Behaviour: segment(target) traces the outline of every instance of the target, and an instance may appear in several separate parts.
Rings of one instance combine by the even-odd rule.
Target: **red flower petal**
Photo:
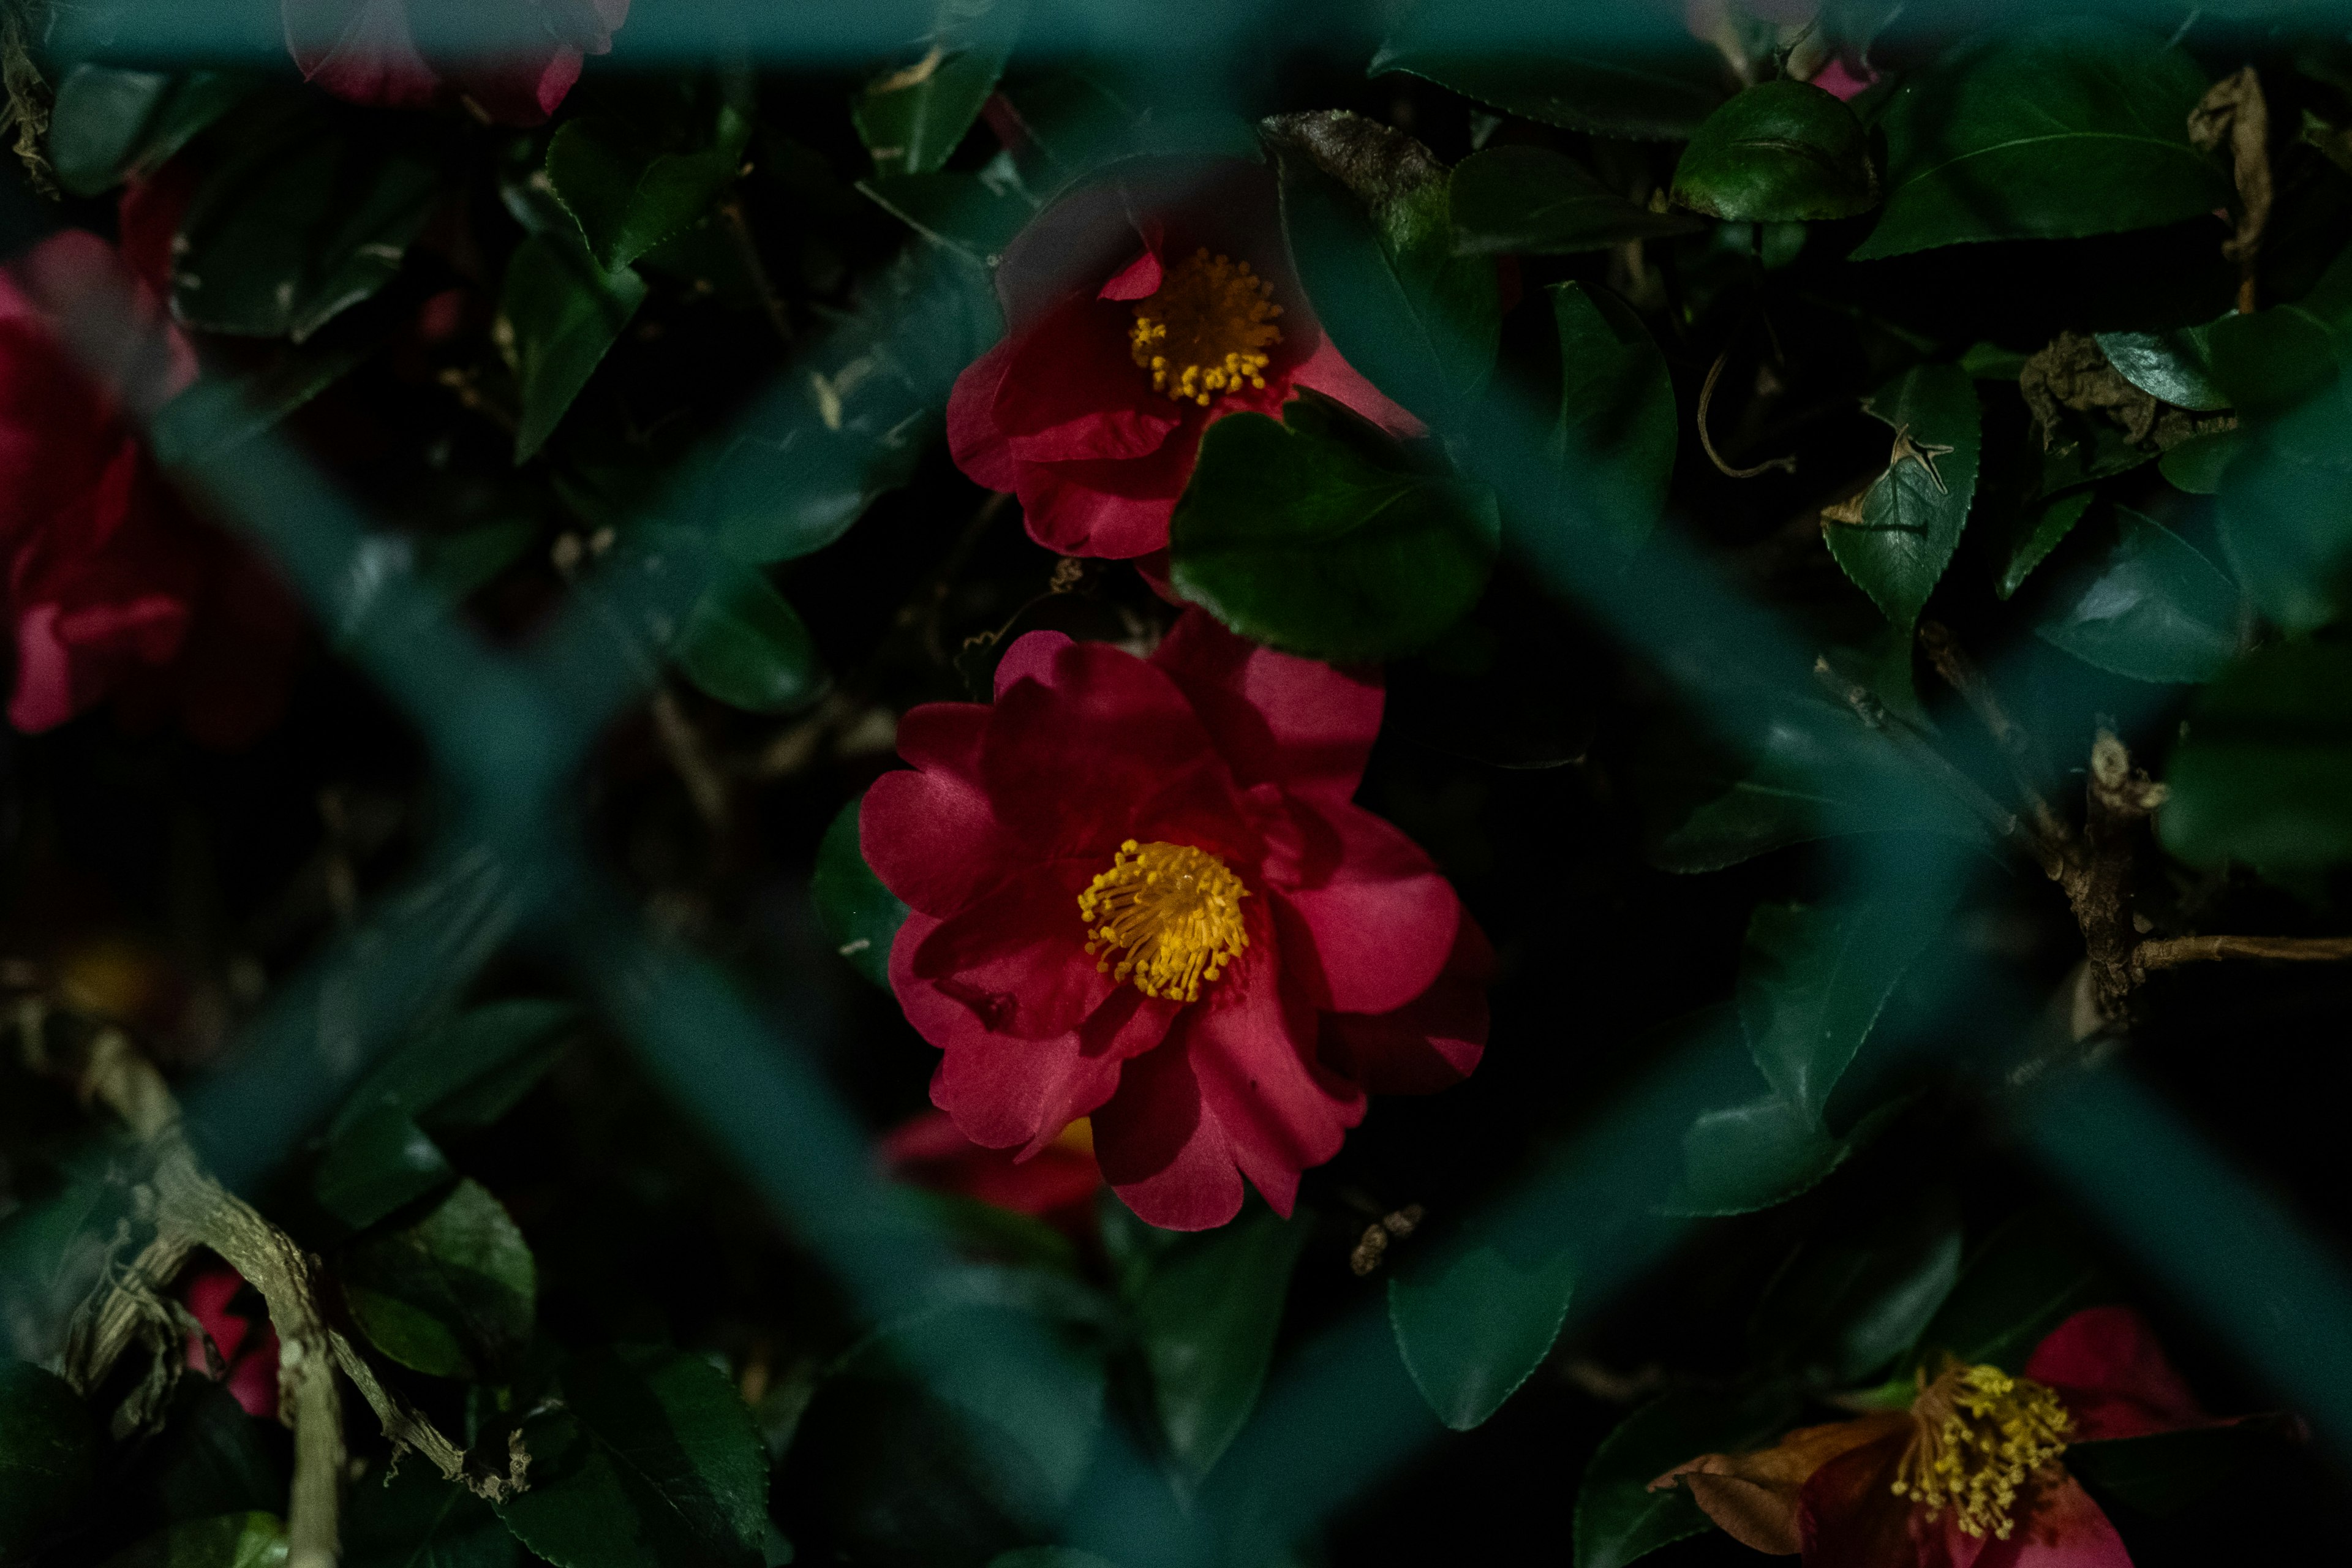
[[[989,413],[1014,460],[1024,462],[1129,460],[1156,453],[1184,418],[1180,405],[1152,390],[1147,374],[1134,363],[1126,333],[1132,316],[1117,306],[1092,300],[1072,300],[1046,316],[1013,343]]]
[[[1116,1193],[1139,1217],[1160,1228],[1192,1231],[1222,1226],[1239,1212],[1244,1194],[1243,1180],[1220,1122],[1206,1110],[1189,1052],[1175,1039],[1125,1064],[1115,1096],[1093,1115],[1098,1162]]]
[[[1108,301],[1128,302],[1146,299],[1159,290],[1163,281],[1164,270],[1160,255],[1148,244],[1136,258],[1110,278],[1098,291],[1098,299]]]
[[[912,974],[968,1006],[988,1031],[1034,1042],[1076,1029],[1118,985],[1085,951],[1085,925],[1077,911],[1077,897],[1100,868],[1092,860],[1048,860],[1017,870],[981,899],[941,922],[912,954]]]
[[[2074,1421],[2074,1439],[2080,1441],[2134,1436],[2205,1425],[2212,1421],[2164,1354],[2152,1328],[2137,1310],[2121,1305],[2087,1309],[2065,1320],[2034,1349],[2023,1375],[2058,1390]]]
[[[1975,1568],[2133,1568],[2123,1541],[2095,1500],[2070,1476],[2059,1469],[2053,1477],[2046,1471],[2032,1483],[2030,1511],[2018,1521],[2010,1541],[1988,1541],[1974,1559]]]
[[[1289,381],[1330,397],[1401,437],[1417,437],[1427,434],[1427,426],[1415,416],[1390,399],[1349,363],[1327,337],[1320,337],[1314,348],[1289,374]]]
[[[1391,825],[1349,803],[1328,801],[1297,803],[1294,815],[1307,833],[1307,869],[1314,880],[1282,889],[1282,902],[1297,916],[1303,930],[1286,933],[1294,944],[1292,965],[1310,980],[1315,1005],[1327,1010],[1370,1014],[1387,1013],[1415,1000],[1433,984],[1454,947],[1462,910],[1453,889],[1420,848]]]
[[[1804,1568],[1967,1568],[1969,1562],[1953,1558],[1943,1537],[1948,1534],[1966,1543],[1976,1539],[1945,1529],[1950,1517],[1937,1525],[1927,1524],[1921,1510],[1891,1490],[1897,1464],[1912,1435],[1899,1432],[1832,1458],[1805,1481],[1799,1493],[1798,1523]],[[1973,1559],[1967,1545],[1958,1550]]]
[[[1432,1093],[1458,1082],[1475,1068],[1483,1054],[1489,1021],[1486,990],[1494,963],[1491,946],[1476,923],[1465,911],[1458,924],[1454,948],[1436,982],[1418,998],[1400,1008],[1379,1015],[1331,1013],[1323,1016],[1322,1059],[1373,1093]]]
[[[868,790],[860,811],[860,851],[884,885],[911,907],[942,919],[957,913],[1016,870],[1020,864],[1000,829],[980,782],[978,752],[991,710],[980,704],[944,703],[920,706],[902,717],[898,734],[901,753],[918,768],[883,774]]]
[[[1324,793],[1343,800],[1353,796],[1381,723],[1384,697],[1377,671],[1344,671],[1320,662],[1275,651],[1238,637],[1197,607],[1185,612],[1151,658],[1181,687],[1242,786],[1276,780],[1295,794]]]
[[[1037,1154],[1075,1119],[1094,1112],[1112,1097],[1121,1079],[1121,1064],[1160,1046],[1177,1010],[1176,1005],[1145,996],[1131,986],[1120,985],[1076,1028],[1047,1040],[1018,1039],[994,1033],[967,1033],[948,1048],[932,1080],[931,1097],[975,1142],[992,1147],[1022,1149],[1022,1159]]]
[[[1099,1168],[1088,1146],[1059,1137],[1034,1158],[1024,1162],[1003,1149],[984,1148],[967,1138],[947,1113],[936,1110],[919,1115],[891,1131],[880,1141],[884,1157],[896,1174],[933,1189],[963,1194],[1020,1213],[1047,1215],[1086,1205],[1103,1184]]]
[[[1058,631],[1036,631],[1024,634],[1002,656],[994,675],[993,696],[1001,701],[1015,682],[1026,679],[1049,687],[1055,679],[1054,664],[1061,650],[1073,645],[1075,639]]]
[[[1037,542],[1062,554],[1125,560],[1167,549],[1173,510],[1190,478],[1196,459],[1202,421],[1190,420],[1179,426],[1157,452],[1132,460],[1018,465],[1014,486],[1022,504],[1027,531]]]
[[[1010,339],[999,342],[961,372],[953,385],[946,414],[947,434],[951,455],[961,470],[976,483],[999,491],[1014,489],[1019,469],[991,412],[1012,356],[1013,343]]]
[[[281,17],[289,50],[305,79],[348,100],[374,106],[413,108],[428,107],[439,89],[439,78],[415,48],[404,0],[282,0]]]

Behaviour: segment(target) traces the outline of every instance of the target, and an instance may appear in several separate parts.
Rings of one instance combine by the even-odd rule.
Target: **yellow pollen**
[[[1160,289],[1132,306],[1135,321],[1129,332],[1134,363],[1151,372],[1153,387],[1172,398],[1207,405],[1214,394],[1249,387],[1264,389],[1268,347],[1283,340],[1273,321],[1284,312],[1269,300],[1273,285],[1253,273],[1248,264],[1202,249],[1165,270]]]
[[[1239,878],[1214,856],[1194,847],[1162,842],[1142,844],[1129,838],[1119,848],[1109,869],[1097,875],[1077,901],[1087,928],[1087,953],[1099,955],[1097,969],[1134,984],[1145,995],[1189,1003],[1198,999],[1202,984],[1218,979],[1226,965],[1247,945],[1239,900],[1249,896]],[[1113,968],[1111,954],[1125,952]]]
[[[2054,1391],[2038,1383],[2013,1377],[1990,1365],[1969,1365],[1949,1359],[1931,1384],[1921,1374],[1924,1390],[1912,1405],[1914,1437],[1902,1457],[1891,1490],[1925,1507],[1931,1521],[1948,1507],[1961,1530],[1971,1536],[2010,1539],[2014,1524],[2012,1509],[2028,1477],[2059,1458],[2066,1448],[2072,1420]]]

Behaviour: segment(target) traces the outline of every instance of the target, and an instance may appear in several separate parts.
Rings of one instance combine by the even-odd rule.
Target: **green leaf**
[[[2194,708],[2165,772],[2171,795],[2158,815],[2158,836],[2168,851],[2191,864],[2211,866],[2231,858],[2263,868],[2324,868],[2352,860],[2352,648],[2329,644],[2282,643],[2260,648],[2225,671]]]
[[[1283,226],[1293,261],[1322,329],[1351,365],[1388,395],[1433,424],[1442,426],[1473,399],[1493,372],[1499,341],[1499,296],[1492,261],[1455,254],[1447,172],[1420,142],[1377,122],[1341,110],[1276,117],[1263,127],[1278,165]]]
[[[2266,430],[2247,444],[2231,464],[2221,499],[2221,542],[2227,557],[2249,600],[2260,613],[2289,632],[2307,632],[2333,623],[2342,616],[2347,601],[2347,570],[2352,568],[2352,471],[2331,464],[2303,460],[2284,449],[2275,431]]]
[[[184,1378],[172,1401],[156,1447],[154,1490],[162,1500],[164,1518],[176,1521],[208,1518],[226,1513],[267,1512],[286,1503],[288,1478],[263,1441],[263,1422],[247,1415],[226,1386],[204,1379]]]
[[[1705,226],[1684,215],[1653,211],[1605,185],[1575,159],[1547,148],[1510,143],[1476,152],[1454,169],[1449,186],[1449,208],[1456,254],[1566,254],[1609,248],[1627,243],[1694,232]]]
[[[0,1362],[0,1556],[12,1562],[79,1510],[95,1484],[103,1446],[98,1423],[79,1394],[60,1377],[26,1363]]]
[[[571,1046],[580,1025],[580,1010],[572,1003],[550,999],[511,999],[473,1007],[388,1052],[351,1093],[329,1126],[330,1142],[346,1135],[362,1121],[386,1112],[405,1116],[430,1131],[451,1134],[479,1131],[500,1120]]]
[[[370,358],[412,317],[415,301],[408,290],[395,289],[341,314],[301,343],[278,343],[264,358],[230,371],[208,364],[204,374],[159,410],[150,431],[156,459],[167,466],[198,466],[215,460],[236,446],[273,427]]]
[[[634,269],[602,270],[573,237],[550,232],[526,239],[510,257],[500,292],[498,340],[516,377],[521,405],[515,450],[518,464],[541,450],[646,297],[648,286]]]
[[[226,1514],[178,1523],[148,1536],[106,1561],[101,1568],[279,1568],[289,1561],[289,1547],[284,1522],[272,1514],[258,1511]],[[362,1561],[354,1555],[345,1561]]]
[[[1470,609],[1483,589],[1498,548],[1500,523],[1494,493],[1481,483],[1422,471],[1382,433],[1328,399],[1305,393],[1286,406],[1284,424],[1253,412],[1228,416],[1208,427],[1191,480],[1172,514],[1170,577],[1178,593],[1246,637],[1291,651],[1334,661],[1374,661],[1427,645]]]
[[[1915,624],[1958,545],[1976,489],[1981,433],[1974,383],[1955,364],[1918,365],[1872,395],[1865,404],[1867,412],[1897,431],[1897,444],[1889,467],[1863,497],[1860,523],[1831,523],[1825,531],[1831,552],[1848,575],[1871,596],[1890,622],[1906,631]],[[1906,456],[1905,442],[1919,455]]]
[[[507,519],[446,532],[419,535],[414,542],[416,575],[453,607],[463,604],[515,563],[537,539],[540,526],[534,519],[524,517]]]
[[[2158,462],[2164,479],[2189,494],[2217,495],[2223,489],[2223,473],[2236,455],[2249,444],[2246,433],[2241,428],[2231,428],[2193,437],[2164,452]]]
[[[894,175],[859,182],[856,189],[927,237],[992,268],[1012,240],[1039,210],[1012,168],[1009,155],[1001,159],[983,171]]]
[[[2157,682],[2197,683],[2210,679],[2230,662],[2239,645],[2239,596],[2234,584],[2197,549],[2152,520],[2119,506],[2120,542],[2103,562],[2088,563],[2063,580],[2036,633],[2044,640],[2099,668],[2137,679]]]
[[[863,857],[859,835],[863,795],[842,806],[821,841],[811,882],[811,895],[820,921],[839,952],[870,982],[887,990],[889,953],[897,934],[910,910],[878,880]]]
[[[251,77],[201,70],[177,75],[120,69],[85,62],[73,68],[58,86],[47,135],[47,150],[59,183],[69,195],[96,196],[127,178],[150,175],[188,142],[243,100],[256,86]]]
[[[2190,410],[2211,411],[2231,407],[2230,396],[2214,379],[2210,343],[2212,323],[2151,332],[2103,332],[2095,339],[2115,370],[2135,386],[2166,403]]]
[[[1891,885],[1841,903],[1761,905],[1751,918],[1738,981],[1738,1006],[1752,1058],[1769,1087],[1818,1127],[1834,1087],[1859,1052],[1904,973],[1942,926],[1951,900],[1907,885]]]
[[[1973,844],[1984,843],[1983,828],[1944,787],[1910,763],[1883,732],[1869,730],[1843,707],[1806,697],[1780,697],[1756,706],[1756,728],[1727,748],[1675,725],[1659,725],[1647,735],[1636,761],[1651,861],[1663,869],[1689,873],[1716,870],[1787,846],[1847,834],[1894,831],[1927,832]]]
[[[1742,1452],[1769,1441],[1800,1418],[1801,1405],[1793,1394],[1776,1389],[1738,1396],[1686,1389],[1667,1394],[1632,1413],[1603,1440],[1584,1470],[1575,1504],[1573,1568],[1622,1568],[1666,1545],[1709,1530],[1710,1522],[1684,1488],[1650,1490],[1648,1483],[1676,1466],[1708,1452]]]
[[[1513,1258],[1491,1242],[1472,1234],[1412,1260],[1391,1278],[1388,1287],[1389,1317],[1405,1368],[1431,1408],[1447,1426],[1461,1432],[1482,1425],[1539,1367],[1559,1333],[1575,1285],[1575,1260],[1566,1254],[1538,1259]]]
[[[1286,1220],[1262,1209],[1218,1230],[1178,1245],[1160,1256],[1129,1299],[1137,1333],[1151,1374],[1155,1405],[1171,1455],[1190,1475],[1205,1477],[1246,1423],[1266,1376],[1294,1265],[1312,1226],[1311,1215]]]
[[[457,1177],[439,1147],[404,1110],[389,1106],[358,1117],[331,1142],[313,1180],[313,1192],[322,1207],[355,1230],[368,1227],[403,1205],[446,1185]]]
[[[606,274],[618,272],[643,254],[686,229],[734,184],[752,122],[731,103],[719,106],[705,143],[688,150],[674,145],[681,137],[677,126],[647,124],[617,116],[584,115],[566,121],[549,142],[546,171],[552,195],[575,221],[596,266]]]
[[[1996,595],[2004,601],[2012,596],[2029,574],[2053,552],[2086,513],[2096,493],[2086,489],[2074,490],[2051,500],[2022,506],[2013,521],[2009,557],[1996,584]]]
[[[1726,70],[1721,56],[1677,26],[1610,29],[1592,38],[1573,37],[1573,13],[1535,3],[1507,6],[1423,0],[1373,58],[1367,75],[1405,71],[1510,113],[1594,135],[1641,140],[1686,140],[1723,99]]]
[[[667,1568],[685,1563],[745,1568],[760,1563],[767,1529],[768,1459],[752,1418],[726,1376],[708,1361],[667,1347],[622,1345],[591,1352],[568,1363],[560,1378],[560,1400],[533,1412],[522,1424],[523,1439],[533,1457],[530,1489],[496,1505],[499,1515],[526,1547],[558,1568]]]
[[[1963,1267],[1958,1282],[1921,1333],[1908,1363],[1933,1367],[1936,1353],[1948,1352],[1966,1363],[1990,1363],[2016,1374],[2042,1338],[2074,1312],[2112,1299],[2109,1285],[2081,1232],[2054,1210],[2032,1210],[2002,1226]]]
[[[1672,381],[1664,358],[1634,313],[1614,294],[1571,281],[1550,288],[1562,364],[1561,405],[1552,438],[1552,456],[1560,467],[1555,513],[1571,524],[1595,525],[1614,549],[1629,553],[1646,539],[1663,513],[1676,450],[1678,422]]]
[[[435,1209],[409,1227],[363,1238],[344,1251],[341,1270],[345,1300],[355,1323],[377,1349],[398,1363],[432,1375],[469,1379],[494,1375],[512,1364],[530,1341],[535,1314],[536,1267],[529,1247],[499,1201],[473,1181],[463,1179]]]
[[[1832,1136],[1801,1107],[1771,1092],[1759,1098],[1700,1112],[1684,1136],[1685,1175],[1679,1187],[1662,1207],[1666,1214],[1690,1217],[1720,1216],[1749,1213],[1789,1201],[1819,1184],[1840,1166],[1852,1151],[1849,1141]]]
[[[851,119],[880,176],[927,174],[942,167],[962,141],[998,83],[1017,38],[1025,7],[1019,0],[982,0],[981,4],[941,5],[923,56],[908,66],[875,79],[852,106]]]
[[[822,693],[825,677],[814,644],[799,615],[758,569],[730,564],[724,566],[690,613],[674,650],[680,668],[699,691],[734,707],[760,713],[784,713],[805,706]]]
[[[346,1510],[344,1568],[516,1568],[521,1557],[514,1538],[490,1504],[412,1459],[394,1473],[368,1477],[351,1487]]]
[[[1784,79],[1753,86],[1715,110],[1696,132],[1676,165],[1671,192],[1675,204],[1718,218],[1744,222],[1784,222],[1849,217],[1869,210],[1878,200],[1878,184],[1864,128],[1845,104],[1819,87]]]
[[[1834,1238],[1809,1238],[1776,1278],[1757,1307],[1749,1338],[1759,1349],[1828,1385],[1851,1386],[1879,1373],[1911,1346],[1950,1294],[1959,1276],[1964,1247],[1960,1213],[1949,1189],[1937,1187],[1860,1231]],[[1907,1375],[1911,1367],[1896,1366],[1897,1374]]]
[[[2208,87],[2203,71],[2163,33],[2104,19],[2080,16],[1990,30],[1901,79],[1877,119],[1887,145],[1885,207],[1880,221],[1853,254],[1855,259],[1879,258],[1945,245],[2001,239],[2075,237],[2184,222],[2232,204],[2231,187],[2217,161],[2189,144],[2186,120]]]
[[[444,191],[437,169],[411,153],[365,144],[299,116],[272,134],[260,134],[214,170],[192,196],[175,242],[172,308],[180,321],[201,330],[304,342],[339,313],[375,294],[397,274],[408,246],[422,230]]]

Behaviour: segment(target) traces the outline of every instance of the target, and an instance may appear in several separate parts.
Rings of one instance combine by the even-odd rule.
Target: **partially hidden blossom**
[[[1172,511],[1191,476],[1204,430],[1218,418],[1246,410],[1275,416],[1299,386],[1326,394],[1398,435],[1420,435],[1423,426],[1353,370],[1322,333],[1286,261],[1273,176],[1258,164],[1216,161],[1079,190],[1041,214],[1007,249],[996,276],[1008,333],[957,379],[948,410],[948,438],[956,461],[976,483],[1018,495],[1031,536],[1063,555],[1149,558],[1167,549]]]
[[[197,374],[193,350],[165,319],[159,293],[97,236],[71,229],[47,238],[0,274],[0,559],[6,561],[6,606],[15,665],[7,721],[21,732],[46,731],[111,698],[137,709],[176,712],[199,740],[236,745],[274,720],[284,700],[300,621],[280,590],[247,553],[191,515],[156,469],[123,412],[128,401],[153,407],[186,387]],[[84,347],[116,360],[95,375],[69,353],[61,336],[65,318],[109,322],[104,340]]]
[[[1910,1407],[1790,1431],[1771,1447],[1743,1455],[1702,1455],[1659,1478],[1653,1489],[1682,1485],[1727,1533],[1764,1552],[1801,1555],[1804,1568],[2129,1568],[2130,1558],[2105,1512],[2064,1468],[2063,1456],[2074,1445],[2214,1425],[2164,1354],[2147,1321],[2129,1308],[2103,1306],[2074,1314],[2040,1342],[2019,1374],[1954,1361],[1922,1373]]]
[[[1192,610],[1149,658],[1044,631],[1024,636],[1003,656],[992,702],[919,706],[900,721],[898,751],[914,767],[877,779],[861,809],[862,850],[880,879],[912,909],[891,950],[891,984],[911,1023],[942,1052],[931,1099],[973,1142],[1034,1158],[1085,1116],[1103,1175],[1140,1218],[1170,1229],[1206,1229],[1234,1217],[1249,1180],[1278,1213],[1290,1213],[1302,1170],[1328,1160],[1364,1114],[1366,1092],[1424,1092],[1460,1079],[1485,1047],[1489,946],[1444,877],[1403,834],[1351,802],[1382,712],[1376,680],[1247,644]]]
[[[889,1173],[903,1181],[1079,1228],[1091,1219],[1093,1202],[1104,1182],[1093,1152],[1091,1125],[1084,1117],[1070,1123],[1052,1142],[1025,1161],[1013,1149],[983,1147],[969,1139],[946,1112],[934,1110],[909,1119],[884,1135],[880,1147]]]
[[[189,1334],[185,1359],[189,1368],[218,1378],[247,1415],[275,1419],[279,1408],[279,1342],[273,1326],[228,1310],[245,1286],[244,1278],[226,1263],[215,1263],[194,1269],[183,1289],[183,1298],[197,1326]]]
[[[350,101],[376,107],[423,108],[450,98],[468,100],[494,121],[518,125],[538,124],[551,116],[577,81],[586,55],[606,53],[628,13],[630,0],[480,0],[459,8],[430,0],[281,0],[281,17],[289,49],[305,79]],[[467,41],[458,30],[477,31],[488,47],[485,52],[449,58],[429,46],[441,40],[422,21],[451,35],[446,42],[462,47]]]

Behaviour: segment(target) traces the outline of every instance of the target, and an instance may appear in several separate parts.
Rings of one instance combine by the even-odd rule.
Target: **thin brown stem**
[[[740,260],[761,304],[763,313],[779,338],[789,346],[797,342],[787,306],[776,292],[738,196],[731,195],[719,205],[718,211],[733,241]]]
[[[1915,764],[1938,783],[1994,835],[2017,844],[2055,878],[2050,849],[2030,832],[2015,813],[2005,808],[1978,784],[1890,712],[1869,689],[1839,677],[1824,658],[1815,663],[1813,675],[1828,692],[1850,709],[1864,724],[1884,733]]]
[[[1708,430],[1708,419],[1713,394],[1731,352],[1727,348],[1716,360],[1704,382],[1696,414],[1696,431],[1705,454],[1720,473],[1734,479],[1754,478],[1776,468],[1794,473],[1796,460],[1793,455],[1772,458],[1753,467],[1742,468],[1731,466],[1717,450]]]
[[[2063,845],[2073,837],[2073,828],[2041,791],[2036,775],[2049,776],[2032,737],[2010,716],[1987,680],[1948,628],[1937,622],[1926,621],[1918,626],[1918,642],[1941,678],[1961,697],[1993,740],[2028,810],[2034,828],[2052,847]]]
[[[2241,959],[2289,962],[2352,962],[2352,937],[2303,938],[2211,935],[2156,939],[2140,942],[2133,952],[2133,966],[2144,973],[2204,962]]]

